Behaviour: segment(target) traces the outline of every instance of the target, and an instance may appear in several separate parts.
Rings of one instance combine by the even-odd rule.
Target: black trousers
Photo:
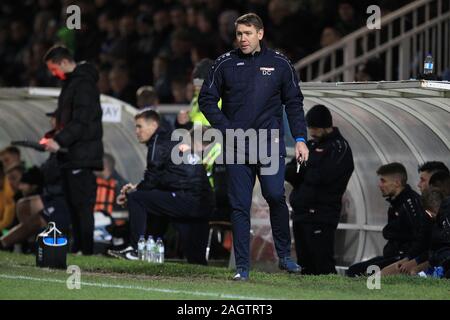
[[[179,232],[182,249],[189,263],[200,264],[206,265],[206,251],[209,227],[207,219],[192,218],[198,208],[191,196],[182,191],[178,192],[174,192],[159,190],[153,190],[149,191],[139,190],[128,194],[127,198],[129,211],[130,227],[130,242],[133,247],[137,249],[137,243],[140,237],[146,233],[148,219],[155,220],[153,216],[164,217],[169,217],[174,224],[175,228]]]
[[[275,248],[279,258],[290,257],[291,253],[291,241],[289,225],[289,212],[286,204],[284,184],[285,165],[284,158],[280,158],[278,171],[272,175],[261,175],[261,166],[257,165],[237,164],[227,165],[227,178],[228,194],[232,210],[231,218],[233,229],[233,241],[236,264],[236,268],[250,269],[250,212],[254,185],[257,175],[260,183],[262,194],[269,206],[270,212],[270,220]]]
[[[302,273],[305,274],[315,275],[326,274],[336,274],[334,254],[335,235],[336,227],[332,225],[320,224],[314,224],[294,222],[293,225],[293,229],[295,241],[295,245],[298,263],[302,268]]]
[[[85,255],[89,255],[93,253],[94,216],[93,212],[95,204],[97,184],[96,183],[96,178],[91,169],[63,169],[62,174],[63,189],[65,197],[71,217],[73,242],[71,249],[73,253],[80,251]]]
[[[403,254],[398,256],[388,257],[378,256],[374,258],[358,263],[351,265],[347,271],[346,270],[346,275],[350,277],[361,276],[367,276],[367,270],[371,265],[379,266],[380,270],[398,261],[399,261],[405,257]]]

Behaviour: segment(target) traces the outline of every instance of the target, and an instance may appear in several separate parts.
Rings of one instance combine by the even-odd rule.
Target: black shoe
[[[249,278],[249,271],[242,268],[238,268],[235,275],[233,276],[233,280],[236,281],[247,281]]]
[[[279,267],[281,270],[285,270],[289,273],[301,273],[301,267],[292,260],[291,257],[284,257],[279,260]]]
[[[128,260],[138,260],[138,257],[137,250],[136,250],[131,246],[119,251],[115,250],[108,250],[108,255],[121,259]]]

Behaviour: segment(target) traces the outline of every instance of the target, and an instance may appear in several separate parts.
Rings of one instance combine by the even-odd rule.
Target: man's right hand
[[[304,142],[297,142],[295,145],[295,150],[297,162],[301,163],[306,162],[308,161],[309,155],[309,150],[307,146]]]
[[[131,191],[136,189],[137,185],[133,185],[135,184],[127,183],[129,184],[124,185],[121,190],[120,193],[125,195],[127,193]]]

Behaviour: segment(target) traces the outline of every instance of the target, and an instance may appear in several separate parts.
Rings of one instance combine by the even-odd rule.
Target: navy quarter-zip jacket
[[[280,154],[285,155],[283,119],[283,104],[286,111],[291,132],[294,138],[306,138],[306,127],[303,108],[303,98],[296,73],[291,63],[285,56],[278,52],[270,49],[261,44],[261,50],[253,55],[246,55],[239,49],[233,50],[221,56],[216,60],[209,73],[208,79],[204,82],[199,95],[199,107],[212,126],[224,133],[226,129],[280,129]],[[218,108],[217,103],[222,97],[222,109]]]

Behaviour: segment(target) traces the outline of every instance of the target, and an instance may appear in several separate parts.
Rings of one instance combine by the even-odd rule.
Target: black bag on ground
[[[65,269],[67,268],[66,259],[67,254],[68,242],[67,237],[62,234],[56,227],[55,222],[49,222],[48,227],[41,233],[37,237],[36,243],[37,247],[36,254],[36,265],[39,267],[43,267]]]

